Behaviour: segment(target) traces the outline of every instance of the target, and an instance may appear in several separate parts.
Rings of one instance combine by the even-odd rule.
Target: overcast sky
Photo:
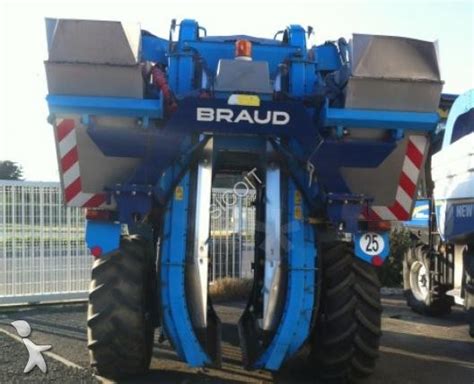
[[[51,126],[46,123],[48,112],[44,98],[47,92],[43,62],[47,57],[46,38],[44,28],[44,17],[137,21],[141,23],[142,27],[162,37],[167,37],[171,19],[194,18],[212,35],[233,34],[248,34],[263,37],[272,37],[275,32],[290,24],[312,25],[316,31],[313,43],[319,44],[342,36],[348,39],[352,33],[364,33],[405,36],[427,40],[438,40],[442,74],[445,83],[444,92],[461,93],[470,88],[474,88],[474,0],[436,1],[432,0],[364,1],[349,0],[305,1],[290,0],[282,1],[174,1],[123,1],[86,0],[76,1],[42,1],[0,0],[0,160],[13,160],[23,165],[26,179],[46,181],[58,180],[56,157]]]

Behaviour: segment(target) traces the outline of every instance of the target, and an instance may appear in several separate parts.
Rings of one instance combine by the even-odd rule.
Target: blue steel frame
[[[160,270],[160,285],[159,289],[161,297],[163,322],[165,332],[180,357],[192,367],[202,366],[212,363],[198,341],[192,325],[185,296],[185,276],[187,236],[188,230],[189,184],[190,175],[188,171],[178,186],[174,198],[169,201],[165,215],[163,238],[161,243]]]
[[[403,130],[408,128],[414,131],[431,132],[439,120],[439,115],[436,113],[397,111],[358,109],[352,109],[346,108],[342,109],[334,108],[330,108],[326,105],[323,110],[322,115],[323,126],[340,126],[354,128],[365,128]]]
[[[405,129],[427,132],[435,128],[438,118],[436,114],[398,111],[380,111],[330,108],[327,103],[320,108],[304,107],[302,101],[321,93],[326,88],[320,72],[337,71],[345,65],[335,44],[329,43],[307,49],[305,29],[293,24],[285,32],[285,42],[253,38],[253,59],[267,61],[272,79],[281,75],[281,63],[287,64],[289,87],[288,97],[293,101],[281,102],[281,107],[297,101],[304,110],[305,124],[298,124],[304,132],[301,136],[297,130],[286,130],[280,126],[277,135],[275,126],[245,126],[237,127],[233,124],[197,125],[193,114],[183,110],[191,98],[196,104],[221,105],[228,95],[218,94],[211,100],[197,98],[200,91],[211,91],[210,82],[201,89],[195,78],[198,61],[203,73],[215,74],[219,58],[234,58],[234,41],[228,37],[199,37],[200,28],[195,20],[182,20],[177,43],[171,42],[142,32],[142,59],[167,65],[168,83],[178,101],[178,111],[173,115],[175,119],[184,111],[184,117],[173,125],[173,117],[160,123],[160,134],[176,133],[180,141],[203,132],[215,135],[251,135],[289,139],[288,147],[279,146],[280,153],[285,152],[290,170],[296,180],[290,180],[288,188],[288,283],[283,314],[275,336],[254,366],[275,370],[289,357],[297,351],[309,335],[315,299],[317,250],[314,229],[305,219],[310,213],[326,204],[327,195],[317,179],[306,188],[306,175],[300,164],[313,161],[315,167],[321,165],[317,154],[328,157],[318,177],[328,176],[336,181],[324,187],[344,200],[359,199],[364,197],[348,195],[349,191],[339,177],[339,167],[348,161],[354,166],[375,166],[387,156],[401,137]],[[167,200],[160,260],[160,290],[164,330],[180,357],[190,365],[196,367],[209,364],[210,360],[197,339],[189,314],[185,294],[185,271],[189,198],[189,171],[183,175],[178,163],[157,156],[149,158],[143,157],[143,170],[155,169],[154,180],[148,180],[157,199],[163,204],[167,189],[158,187],[163,184],[171,188],[180,179],[175,197]],[[161,119],[165,118],[163,94],[155,99],[142,99],[48,95],[47,100],[51,114],[78,114],[88,119],[89,115],[135,117],[143,119],[143,128],[154,129],[149,126],[150,119]],[[357,157],[361,158],[361,148],[371,148],[368,143],[353,145],[334,138],[322,140],[327,127],[335,127],[340,138],[344,127],[388,129],[394,131],[391,143],[373,143],[383,148],[357,165],[352,162]],[[138,193],[130,193],[118,203],[123,221],[133,205],[147,206],[153,197]],[[103,152],[131,155],[129,141],[114,140],[113,148],[105,148],[96,131],[95,142]],[[358,217],[358,208],[352,206],[345,209],[336,206],[331,209],[336,222],[350,215],[353,220]],[[97,242],[107,231],[99,226],[88,235],[92,242]],[[154,154],[171,150],[159,137],[153,150]],[[344,159],[335,161],[327,156],[337,146]],[[137,179],[132,178],[121,188],[132,192]],[[297,190],[303,190],[308,201],[297,197]],[[164,177],[155,168],[169,169]],[[116,239],[116,227],[108,228]],[[113,194],[114,186],[109,186],[108,192]],[[91,129],[88,134],[94,139],[94,133]],[[138,184],[139,189],[149,187]],[[316,146],[325,141],[323,147]]]
[[[289,179],[288,188],[288,228],[287,232],[288,248],[288,285],[286,295],[286,300],[281,322],[271,343],[255,364],[255,368],[264,368],[275,371],[279,369],[282,363],[299,349],[307,338],[310,331],[315,297],[316,275],[316,263],[317,253],[315,242],[314,229],[305,219],[308,214],[308,210],[301,195],[293,181]]]
[[[50,113],[61,113],[65,114],[70,113],[90,115],[138,117],[147,118],[154,118],[159,119],[163,118],[163,102],[162,98],[156,99],[140,99],[130,98],[108,97],[74,96],[60,95],[48,95],[46,99],[49,107]]]

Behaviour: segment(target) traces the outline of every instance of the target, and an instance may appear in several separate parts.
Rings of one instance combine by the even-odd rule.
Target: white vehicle
[[[474,338],[474,90],[470,90],[457,98],[451,108],[446,124],[440,150],[436,152],[436,142],[440,137],[434,137],[431,161],[431,170],[427,167],[425,185],[420,189],[428,192],[417,201],[411,221],[403,223],[412,233],[413,243],[404,260],[404,286],[408,304],[416,311],[433,315],[448,314],[452,305],[456,303],[464,306],[468,312],[468,320],[470,324],[470,334]]]

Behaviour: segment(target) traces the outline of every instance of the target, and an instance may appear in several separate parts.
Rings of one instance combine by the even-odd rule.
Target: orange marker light
[[[391,223],[390,221],[386,221],[380,220],[382,221],[370,221],[366,224],[368,225],[368,230],[371,231],[377,232],[380,231],[390,231],[391,227]]]
[[[237,40],[235,44],[235,56],[237,59],[250,60],[251,60],[252,52],[252,44],[250,41],[246,40]]]
[[[95,209],[87,209],[86,212],[86,218],[87,220],[108,221],[112,220],[112,215],[110,211]]]

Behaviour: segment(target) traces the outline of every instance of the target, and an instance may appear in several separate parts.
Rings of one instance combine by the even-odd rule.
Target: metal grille
[[[86,297],[90,275],[92,260],[87,250],[84,240],[84,216],[81,208],[67,208],[63,206],[61,190],[59,183],[43,183],[0,181],[0,304],[67,299]]]
[[[210,282],[223,277],[248,278],[252,277],[251,263],[253,259],[255,238],[255,209],[254,204],[256,196],[255,190],[236,190],[220,188],[213,188],[212,194],[211,227],[210,260]]]
[[[89,283],[92,260],[84,241],[84,214],[82,209],[63,206],[61,189],[59,183],[42,183],[7,181],[0,181],[0,304],[10,304],[41,301],[77,299],[86,297]],[[255,190],[241,191],[235,193],[232,189],[214,188],[212,194],[213,213],[211,217],[210,268],[210,281],[225,277],[248,278],[252,276],[251,263],[253,259],[255,226]]]

